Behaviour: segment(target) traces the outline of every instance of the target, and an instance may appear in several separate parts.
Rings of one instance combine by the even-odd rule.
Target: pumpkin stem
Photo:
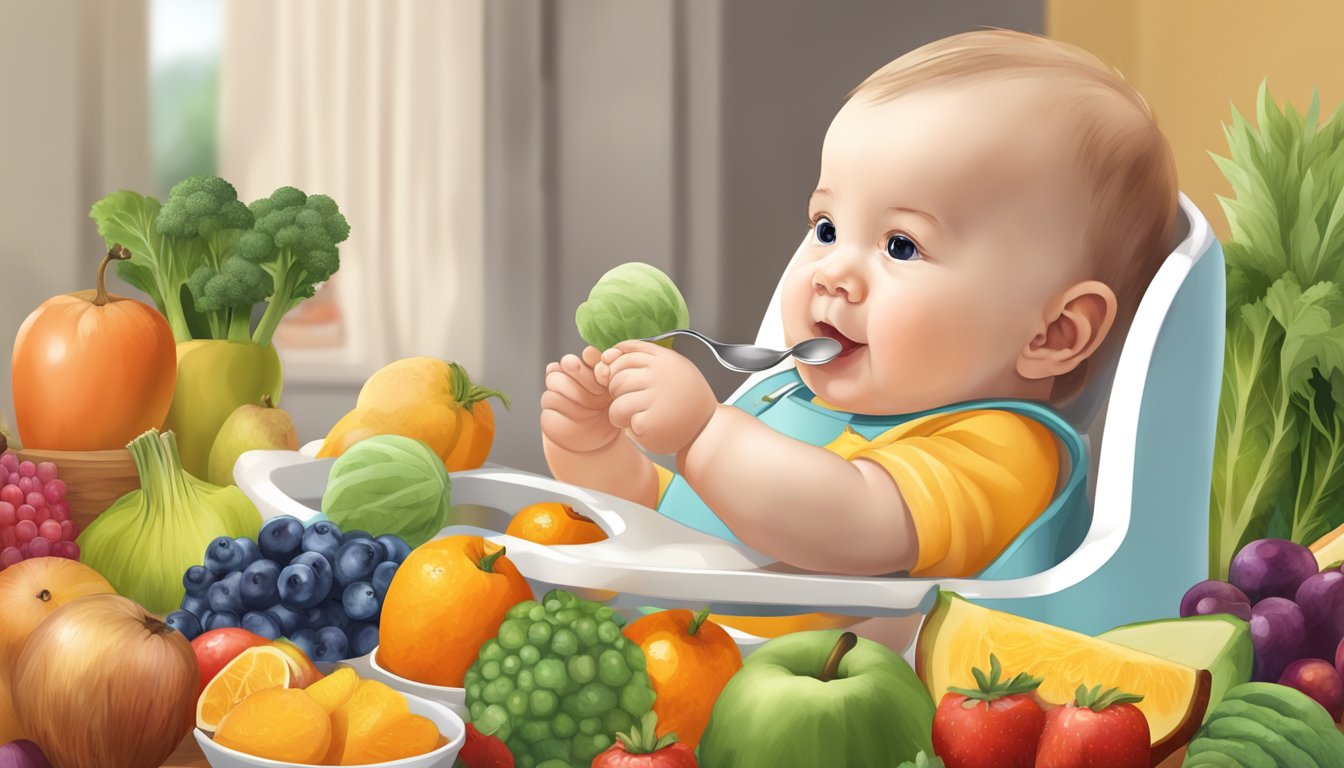
[[[507,548],[501,547],[496,551],[487,555],[480,560],[478,564],[481,570],[487,573],[494,573],[493,568],[496,561],[505,554]]]
[[[828,682],[837,678],[839,665],[845,655],[857,645],[857,636],[852,632],[844,632],[838,639],[820,674],[817,678],[823,682]]]
[[[710,611],[709,607],[705,606],[693,616],[688,629],[688,636],[695,636],[698,631],[709,615]]]
[[[508,396],[501,392],[486,388],[471,381],[465,369],[458,362],[450,363],[451,375],[450,385],[452,398],[464,409],[471,410],[474,405],[491,397],[497,398],[508,410],[511,406],[511,402]]]
[[[109,297],[106,287],[106,271],[110,262],[114,260],[126,260],[131,258],[131,252],[120,244],[114,244],[100,263],[97,271],[96,288],[96,294],[92,302],[96,306],[103,306],[108,303]]]

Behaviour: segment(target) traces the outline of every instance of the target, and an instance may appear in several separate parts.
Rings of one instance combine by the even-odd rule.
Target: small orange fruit
[[[421,755],[432,751],[438,747],[441,735],[433,722],[421,716],[409,713],[389,717],[378,723],[372,731],[362,738],[348,740],[348,747],[339,764],[344,765],[362,765],[382,763]]]
[[[645,652],[647,669],[656,697],[653,709],[657,716],[657,733],[660,737],[670,732],[676,733],[679,741],[695,750],[707,724],[716,699],[728,681],[742,666],[741,651],[723,628],[707,620],[710,611],[706,608],[694,614],[684,609],[661,611],[644,616],[627,627],[624,634]]]
[[[504,533],[544,545],[563,545],[592,543],[606,539],[607,535],[594,521],[578,513],[569,505],[558,502],[542,502],[525,507],[514,516]]]
[[[215,743],[254,756],[285,763],[311,765],[318,764],[327,753],[332,737],[331,721],[325,710],[304,691],[292,689],[269,689],[254,693],[243,700],[222,719],[214,736]]]
[[[197,701],[196,716],[197,727],[208,732],[215,731],[227,714],[253,693],[271,689],[289,687],[292,673],[289,657],[282,651],[271,646],[258,646],[245,650],[221,670],[206,687]]]
[[[352,669],[344,667],[303,689],[330,714],[346,703],[360,684],[360,679]]]
[[[403,678],[432,685],[461,687],[467,669],[476,659],[479,648],[488,640],[496,636],[508,610],[516,604],[534,598],[529,585],[502,549],[478,536],[450,536],[428,542],[412,552],[399,567],[385,596],[381,617],[378,662],[389,671]]]
[[[410,713],[404,696],[377,681],[360,681],[352,695],[331,714],[332,738],[324,763],[330,765],[360,765],[384,762],[427,753],[439,746],[439,732],[433,723],[424,718]]]

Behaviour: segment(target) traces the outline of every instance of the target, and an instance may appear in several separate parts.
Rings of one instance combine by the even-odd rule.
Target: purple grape
[[[1268,597],[1278,597],[1292,599],[1303,582],[1320,570],[1315,558],[1307,547],[1287,540],[1277,539],[1262,539],[1247,544],[1234,558],[1230,566],[1228,580],[1245,594],[1253,606]]]
[[[1232,613],[1249,620],[1250,601],[1243,592],[1229,583],[1218,580],[1206,580],[1195,585],[1186,592],[1180,603],[1180,617],[1185,618],[1192,616],[1209,615],[1213,613]],[[1229,608],[1238,604],[1245,604],[1245,613]]]
[[[1335,651],[1344,635],[1344,574],[1336,570],[1330,570],[1313,575],[1303,582],[1296,593],[1295,601],[1302,609],[1307,621],[1308,632],[1310,637],[1308,655],[1315,658],[1330,660],[1334,658]]]
[[[1269,596],[1252,607],[1250,626],[1254,649],[1254,669],[1253,680],[1261,682],[1277,682],[1289,664],[1303,658],[1307,637],[1306,618],[1300,607],[1289,599]]]
[[[1298,660],[1289,665],[1278,680],[1278,684],[1292,687],[1313,699],[1328,711],[1332,719],[1338,722],[1344,714],[1344,681],[1331,663],[1316,658]]]
[[[37,745],[31,741],[20,739],[0,745],[0,768],[51,768],[51,765]]]

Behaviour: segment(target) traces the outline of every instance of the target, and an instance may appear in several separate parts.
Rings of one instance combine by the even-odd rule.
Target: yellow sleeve
[[[926,416],[895,428],[870,441],[849,429],[827,447],[849,461],[864,459],[876,462],[890,473],[911,513],[918,538],[918,559],[911,576],[971,576],[984,568],[1051,503],[1061,464],[1057,443],[1049,429],[1027,417],[1005,411],[982,410]]]
[[[661,503],[662,499],[673,479],[675,475],[672,471],[661,465],[655,463],[655,469],[657,473],[658,483],[657,504]]]

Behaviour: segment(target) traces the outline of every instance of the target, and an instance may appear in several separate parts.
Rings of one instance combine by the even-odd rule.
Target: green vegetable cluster
[[[526,601],[511,608],[496,637],[486,642],[465,677],[466,699],[472,721],[479,732],[502,739],[514,756],[518,768],[587,768],[595,756],[610,746],[617,733],[627,732],[650,711],[655,699],[641,648],[621,635],[624,619],[607,607],[579,598],[568,591],[552,590],[540,602]]]
[[[1233,238],[1224,246],[1228,272],[1228,308],[1225,359],[1216,442],[1210,520],[1210,576],[1225,579],[1232,556],[1247,542],[1263,537],[1289,538],[1304,544],[1344,522],[1344,296],[1344,122],[1339,111],[1323,122],[1318,120],[1319,104],[1315,95],[1305,116],[1290,107],[1280,111],[1262,84],[1257,101],[1257,128],[1234,110],[1232,124],[1225,127],[1230,156],[1213,158],[1230,182],[1235,196],[1222,200]]]
[[[282,187],[267,197],[244,206],[232,185],[217,176],[199,175],[184,179],[172,188],[165,202],[122,189],[95,203],[90,214],[109,247],[118,243],[130,250],[133,258],[117,263],[118,275],[150,296],[167,320],[178,343],[194,339],[224,339],[268,345],[284,314],[315,292],[316,286],[331,277],[339,268],[338,245],[349,237],[350,227],[334,201],[325,195],[307,195],[294,187]],[[251,324],[254,305],[267,305],[254,330]]]
[[[415,548],[427,542],[443,528],[450,506],[451,480],[443,462],[426,443],[400,435],[377,435],[357,442],[334,462],[322,500],[322,512],[342,530],[364,530],[373,535],[395,534]]]
[[[906,761],[900,764],[897,768],[945,768],[945,764],[940,758],[935,755],[931,756],[921,750],[913,761]]]
[[[1183,768],[1238,765],[1250,768],[1288,766],[1295,768],[1339,768],[1344,765],[1344,739],[1325,709],[1306,695],[1292,688],[1268,683],[1248,683],[1231,688],[1221,703],[1211,712],[1188,746]]]
[[[579,306],[576,313],[576,324],[580,335],[585,341],[601,350],[609,349],[624,341],[645,338],[689,326],[689,313],[685,300],[670,278],[655,267],[640,262],[631,262],[616,267],[604,274],[591,290],[587,301]]]

